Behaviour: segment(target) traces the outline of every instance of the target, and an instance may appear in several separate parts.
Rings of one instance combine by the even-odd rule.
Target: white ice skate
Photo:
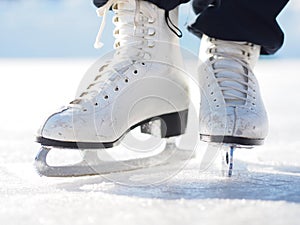
[[[201,41],[200,52],[200,57],[201,63],[199,70],[201,93],[200,116],[199,122],[200,124],[200,140],[212,143],[217,143],[221,146],[225,146],[226,152],[225,163],[228,176],[231,176],[233,165],[233,152],[236,147],[251,147],[262,144],[268,132],[268,121],[267,116],[260,94],[258,83],[252,71],[260,53],[260,46],[245,42],[238,42],[226,41],[210,38],[204,35]]]
[[[187,76],[182,71],[182,60],[178,45],[178,38],[170,27],[168,21],[176,22],[178,18],[178,13],[177,9],[171,11],[167,14],[156,6],[145,1],[125,0],[111,0],[97,11],[103,18],[101,26],[97,39],[96,46],[101,45],[100,38],[105,21],[106,14],[111,6],[115,14],[113,21],[116,27],[114,31],[115,41],[115,53],[109,61],[95,67],[89,72],[94,75],[85,79],[82,83],[86,84],[80,95],[64,109],[50,116],[40,130],[36,141],[43,146],[36,158],[36,167],[39,174],[47,176],[74,176],[91,175],[125,171],[163,164],[176,163],[181,160],[188,160],[191,156],[191,151],[182,151],[176,147],[174,142],[167,141],[166,150],[156,156],[119,162],[105,162],[98,159],[96,150],[115,147],[131,129],[141,126],[143,133],[153,133],[152,125],[155,120],[160,122],[159,135],[163,138],[175,137],[185,132],[189,102]],[[47,155],[52,147],[59,148],[79,149],[85,152],[82,162],[68,166],[49,166],[46,161]],[[174,154],[157,164],[152,162],[164,155],[169,154],[171,150]]]

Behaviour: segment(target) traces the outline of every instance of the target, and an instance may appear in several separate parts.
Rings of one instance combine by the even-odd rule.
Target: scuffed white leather
[[[266,112],[260,93],[258,82],[252,71],[259,56],[260,51],[260,47],[256,45],[249,45],[249,43],[224,41],[212,39],[204,35],[201,41],[201,44],[199,57],[201,61],[198,71],[201,95],[201,99],[199,121],[199,129],[200,134],[211,136],[230,136],[254,139],[263,139],[267,136],[268,130],[268,120]],[[225,73],[226,68],[237,68],[236,62],[241,62],[241,67],[243,71],[247,73],[248,79],[246,80],[248,87],[245,91],[248,94],[236,94],[235,88],[241,88],[241,85],[237,82],[226,81],[226,85],[231,85],[232,90],[226,90],[227,98],[232,93],[238,96],[236,101],[225,100],[220,83],[221,79],[217,79],[217,76],[222,77],[222,75],[217,73]],[[214,51],[208,50],[211,48],[217,48],[217,52],[225,53],[223,57],[215,56]],[[223,69],[218,71],[215,67],[217,62]],[[233,81],[238,75],[227,73],[227,76],[232,76]],[[218,51],[218,43],[220,43],[220,48]],[[244,69],[245,65],[248,69]],[[231,69],[237,71],[239,69]],[[245,101],[241,100],[245,97]]]
[[[151,45],[146,43],[150,40],[145,38],[145,43],[142,43],[142,50],[146,52],[146,58],[141,57],[130,64],[124,58],[124,64],[121,56],[124,52],[115,56],[111,61],[110,66],[104,69],[103,73],[108,73],[105,77],[109,78],[114,77],[112,82],[105,83],[107,80],[101,80],[106,84],[96,93],[89,94],[85,97],[76,96],[80,99],[75,101],[70,106],[65,109],[50,116],[40,130],[38,135],[45,138],[61,141],[80,142],[113,142],[120,138],[129,128],[142,121],[160,115],[185,110],[187,109],[189,104],[188,87],[188,77],[181,72],[183,63],[180,51],[178,47],[178,37],[167,27],[164,17],[164,11],[152,4],[145,1],[139,1],[141,15],[145,9],[156,20],[145,21],[145,26],[155,30],[155,34],[150,32]],[[121,47],[129,51],[131,44],[127,35],[123,37],[126,39],[123,43],[119,34],[117,42],[122,42]],[[133,23],[136,18],[132,15],[122,17],[122,23]],[[169,13],[173,23],[178,20],[178,10],[176,9]],[[132,6],[126,6],[126,1],[121,2],[118,7],[131,8]],[[133,43],[142,37],[134,38]],[[114,90],[118,86],[118,91]]]

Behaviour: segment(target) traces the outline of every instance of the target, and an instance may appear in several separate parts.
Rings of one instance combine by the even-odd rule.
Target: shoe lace
[[[153,8],[149,7],[144,7],[142,13],[140,9],[140,1],[132,0],[110,0],[103,6],[97,10],[97,15],[103,17],[96,39],[94,46],[96,48],[101,48],[103,45],[101,38],[106,22],[107,13],[111,7],[115,14],[113,21],[115,25],[114,34],[115,39],[114,48],[116,51],[113,56],[113,60],[108,62],[100,67],[99,72],[88,86],[85,91],[80,94],[79,97],[72,101],[70,105],[75,107],[82,102],[93,98],[102,91],[105,92],[106,87],[111,85],[119,79],[124,79],[126,83],[129,80],[123,75],[136,61],[144,59],[151,59],[151,54],[145,49],[154,47],[155,43],[153,37],[156,31],[151,25],[157,19],[150,16],[153,15]],[[103,93],[104,99],[109,97]],[[115,90],[119,89],[116,85]]]
[[[245,42],[244,43],[238,42],[230,42],[210,38],[211,45],[208,49],[208,53],[212,55],[210,59],[214,75],[222,92],[226,105],[229,106],[244,105],[248,101],[248,97],[256,98],[248,91],[251,89],[255,92],[254,83],[251,77],[252,71],[249,65],[249,63],[251,56],[251,49],[253,46],[253,44]]]

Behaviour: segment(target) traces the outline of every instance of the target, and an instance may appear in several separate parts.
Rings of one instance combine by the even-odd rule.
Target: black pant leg
[[[168,11],[173,9],[179,5],[187,2],[191,0],[147,0],[147,1],[152,3],[159,7],[160,8],[167,10],[169,10]],[[96,7],[100,7],[104,5],[108,0],[93,0],[94,3]]]
[[[200,37],[203,33],[211,37],[225,40],[238,41],[246,41],[257,44],[262,46],[262,54],[274,54],[283,44],[284,35],[276,20],[277,16],[288,2],[288,0],[222,0],[220,7],[211,7],[207,9],[199,15],[195,23],[190,26],[190,31]],[[197,2],[202,0],[193,0]]]
[[[262,54],[274,54],[283,44],[284,35],[276,20],[277,15],[280,13],[289,0],[222,0],[219,8],[211,7],[207,9],[199,15],[195,23],[190,26],[190,31],[200,37],[203,33],[209,36],[224,40],[239,41],[248,41],[262,46]],[[174,0],[170,1],[162,0],[146,0],[153,3],[162,9],[171,10],[180,4],[188,2],[190,0]],[[108,0],[93,0],[95,5],[99,7],[103,6]],[[196,1],[203,1],[201,0],[193,0]]]
[[[93,0],[94,5],[99,8],[100,7],[104,5],[108,0]]]

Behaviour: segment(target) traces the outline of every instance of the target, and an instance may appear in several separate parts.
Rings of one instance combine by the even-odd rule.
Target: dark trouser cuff
[[[186,3],[190,1],[191,0],[145,0],[152,3],[159,7],[160,8],[169,11],[175,8],[179,5],[183,3]],[[108,0],[93,0],[94,3],[96,7],[100,7],[104,5]]]
[[[207,9],[199,15],[195,23],[190,26],[189,30],[196,35],[200,37],[204,34],[219,39],[233,41],[246,41],[262,46],[261,54],[273,54],[283,45],[284,35],[277,22],[276,18],[279,13],[287,3],[288,0],[230,0],[222,0],[220,7],[211,7]]]

